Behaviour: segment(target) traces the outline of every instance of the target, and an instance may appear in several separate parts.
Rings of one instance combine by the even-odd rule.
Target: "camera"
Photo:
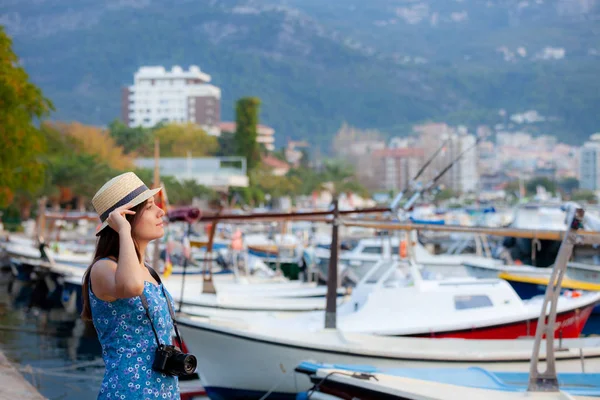
[[[184,376],[193,374],[197,366],[197,360],[195,356],[191,354],[187,354],[182,352],[174,346],[161,344],[158,347],[155,353],[155,357],[152,368],[153,370],[173,376]]]

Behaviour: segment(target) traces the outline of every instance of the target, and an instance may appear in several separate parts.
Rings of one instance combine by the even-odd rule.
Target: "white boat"
[[[365,276],[374,264],[383,259],[390,260],[400,260],[400,253],[401,239],[396,236],[383,236],[371,238],[364,238],[357,241],[355,246],[350,250],[340,252],[339,257],[340,269],[347,268],[359,279]],[[439,273],[446,276],[467,276],[467,270],[462,266],[466,263],[473,263],[486,266],[500,266],[505,263],[501,260],[470,254],[447,254],[433,255],[421,244],[417,240],[413,240],[410,257],[428,271],[434,273]],[[316,264],[322,275],[326,276],[329,263],[329,257],[330,253],[328,249],[315,248]]]
[[[256,324],[187,316],[182,314],[178,319],[178,324],[188,349],[198,356],[198,372],[207,392],[211,398],[244,399],[258,399],[270,390],[274,399],[295,399],[296,393],[308,390],[312,385],[307,377],[298,377],[293,370],[303,360],[332,363],[371,365],[378,368],[393,367],[399,368],[458,367],[482,366],[494,371],[528,372],[534,340],[483,340],[437,339],[375,336],[366,334],[344,333],[339,330],[323,330],[315,331],[268,328]],[[583,339],[564,339],[560,345],[561,351],[556,352],[556,368],[562,372],[600,372],[600,338]],[[545,351],[543,346],[541,356],[545,360]]]
[[[311,283],[297,281],[290,281],[283,277],[258,275],[252,276],[238,276],[234,274],[213,274],[213,282],[217,293],[203,293],[204,285],[204,277],[198,274],[185,276],[185,282],[182,275],[173,274],[168,277],[162,279],[165,286],[169,291],[178,305],[183,297],[182,305],[189,311],[199,315],[209,315],[216,310],[267,312],[304,312],[324,309],[326,288],[317,286],[315,282]],[[15,265],[24,264],[31,264],[67,278],[65,288],[65,304],[71,302],[73,293],[80,297],[80,288],[85,269],[77,266],[55,262],[51,263],[43,261],[39,258],[19,257],[10,258]],[[340,288],[337,292],[342,299],[346,294],[346,289]]]
[[[524,265],[496,265],[482,264],[475,261],[468,261],[463,264],[464,268],[466,269],[469,276],[480,278],[496,278],[500,273],[507,272],[512,274],[528,276],[548,276],[552,273],[552,268],[542,268]]]
[[[56,251],[57,248],[54,249],[46,247],[47,254],[52,257],[55,262],[65,265],[69,265],[81,268],[86,268],[91,263],[92,257],[92,253],[77,253],[64,249],[60,251]],[[9,257],[20,257],[34,259],[40,259],[42,256],[39,247],[32,241],[29,243],[23,241],[13,243],[9,242],[5,244],[5,250]]]
[[[543,298],[539,297],[523,301],[508,282],[500,279],[451,278],[442,280],[423,280],[417,264],[411,263],[410,274],[405,275],[398,263],[390,261],[382,261],[372,268],[352,292],[350,299],[340,304],[337,313],[338,329],[344,332],[367,333],[379,335],[396,336],[456,337],[470,339],[513,339],[533,336],[541,310]],[[561,297],[558,301],[556,335],[565,338],[578,338],[596,303],[600,301],[600,293],[586,293],[577,297]],[[239,314],[239,318],[270,327],[282,326],[300,331],[320,329],[325,317],[322,311],[302,314],[292,318],[288,315],[249,315]]]
[[[600,265],[596,265],[580,263],[576,262],[570,262],[567,267],[567,275],[573,279],[577,280],[596,284],[600,284]]]
[[[215,319],[209,321],[181,315],[178,322],[188,347],[192,353],[202,354],[198,359],[198,372],[209,396],[217,398],[240,399],[266,398],[271,395],[278,399],[295,398],[295,393],[308,390],[311,384],[307,377],[303,379],[292,372],[301,361],[308,360],[338,364],[370,365],[376,368],[445,368],[486,367],[491,371],[514,372],[532,372],[531,380],[535,378],[536,385],[545,378],[537,372],[545,367],[549,377],[556,369],[562,373],[575,372],[600,373],[600,338],[559,340],[555,349],[552,332],[556,332],[556,326],[546,327],[546,304],[552,304],[549,321],[553,322],[556,315],[555,308],[559,291],[548,290],[539,316],[542,326],[538,327],[535,339],[511,340],[474,340],[407,338],[345,333],[338,329],[329,329],[316,331],[278,328],[244,322],[222,321]],[[574,218],[569,235],[565,237],[553,276],[564,270],[572,249],[577,225]],[[580,217],[582,210],[578,210],[576,216]]]
[[[474,261],[469,261],[463,264],[469,275],[478,278],[492,278],[497,277],[501,273],[508,273],[512,275],[518,275],[532,277],[549,277],[552,271],[551,267],[544,268],[522,265],[497,265],[481,264]],[[578,262],[571,262],[567,264],[566,275],[570,278],[579,281],[596,284],[600,284],[600,265],[595,265]]]

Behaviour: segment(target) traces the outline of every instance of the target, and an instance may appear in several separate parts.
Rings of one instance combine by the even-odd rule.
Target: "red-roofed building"
[[[272,169],[273,175],[279,176],[283,176],[287,174],[290,169],[289,164],[271,155],[267,155],[262,158],[263,164]]]
[[[258,124],[257,129],[257,142],[263,145],[269,151],[274,151],[275,147],[274,129],[266,125]],[[236,122],[221,122],[219,125],[220,130],[224,133],[228,132],[231,133],[235,133],[236,129]]]

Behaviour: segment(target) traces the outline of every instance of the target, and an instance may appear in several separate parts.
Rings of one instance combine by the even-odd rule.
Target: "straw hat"
[[[117,208],[130,203],[132,207],[138,205],[152,197],[163,188],[158,188],[150,190],[136,174],[132,172],[127,172],[111,179],[100,188],[94,196],[92,200],[93,207],[99,216],[102,223],[98,229],[96,235],[98,235],[102,230],[108,226],[107,219],[110,213]]]

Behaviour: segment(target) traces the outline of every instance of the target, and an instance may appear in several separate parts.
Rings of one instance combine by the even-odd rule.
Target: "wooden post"
[[[276,250],[276,273],[279,277],[280,276],[284,275],[281,269],[281,262],[280,258],[281,248],[283,244],[284,221],[280,221],[280,238],[279,245],[276,239],[276,234],[273,235],[273,243],[275,244]]]
[[[44,196],[38,200],[38,211],[36,227],[36,234],[38,242],[40,243],[44,242],[45,238],[44,239],[46,224],[46,212],[47,198]]]
[[[332,240],[331,244],[329,266],[327,278],[326,313],[325,311],[325,329],[336,329],[336,323],[337,291],[338,269],[338,245],[339,215],[338,200],[337,196],[334,196],[333,203],[333,207]]]
[[[213,281],[212,270],[212,252],[213,248],[214,238],[216,231],[217,225],[219,221],[215,219],[212,223],[205,254],[203,275],[203,293],[207,293],[216,294],[216,288]],[[221,203],[217,212],[217,216],[221,214],[223,210],[223,206]],[[208,277],[205,275],[208,270]]]

